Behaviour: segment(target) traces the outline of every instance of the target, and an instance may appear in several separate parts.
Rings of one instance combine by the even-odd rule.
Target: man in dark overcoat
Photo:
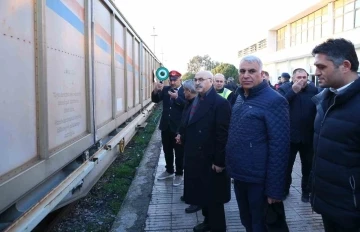
[[[288,167],[286,174],[285,191],[285,197],[289,194],[292,181],[292,172],[297,153],[299,153],[301,161],[302,175],[301,185],[302,195],[301,200],[304,202],[309,202],[309,177],[312,165],[313,155],[313,138],[314,128],[313,126],[316,113],[316,107],[311,98],[315,96],[318,92],[318,90],[315,85],[308,81],[308,74],[304,68],[298,68],[293,71],[292,81],[284,84],[277,91],[286,98],[289,104],[290,124],[290,149]]]
[[[202,207],[202,212],[204,216],[204,222],[194,227],[194,231],[226,231],[226,226],[224,208],[224,204],[230,200],[230,179],[227,174],[225,168],[225,147],[227,140],[231,109],[228,101],[216,93],[215,89],[212,85],[213,81],[213,74],[208,71],[201,71],[196,74],[194,78],[198,95],[194,100],[189,111],[186,125],[184,132],[181,136],[185,151],[184,164],[184,196],[186,204],[198,205]]]
[[[166,170],[157,177],[158,180],[162,180],[175,177],[173,181],[173,186],[178,186],[182,183],[183,167],[183,156],[184,152],[182,144],[176,144],[175,138],[178,127],[180,126],[182,114],[186,101],[184,95],[184,91],[181,85],[181,74],[173,69],[169,74],[169,78],[170,86],[166,86],[164,87],[162,83],[157,83],[151,97],[153,103],[163,102],[163,110],[159,128],[161,131],[161,135],[166,164]],[[174,150],[175,152],[175,157],[176,171],[174,174]]]
[[[313,98],[317,111],[314,124],[314,158],[310,183],[311,189],[311,194],[310,201],[314,211],[322,215],[325,232],[360,232],[360,116],[360,79],[358,74],[359,66],[359,62],[355,47],[353,43],[343,38],[337,39],[329,39],[321,44],[317,45],[311,52],[314,57],[315,74],[318,78],[319,86],[325,89]]]

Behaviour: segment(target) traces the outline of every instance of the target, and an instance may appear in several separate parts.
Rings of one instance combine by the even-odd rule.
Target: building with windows
[[[360,0],[323,0],[315,5],[310,6],[307,10],[303,11],[286,21],[269,30],[266,38],[238,52],[238,57],[240,58],[246,55],[252,54],[260,57],[264,63],[264,69],[270,73],[272,83],[277,82],[277,77],[283,72],[287,72],[292,73],[293,69],[301,67],[304,68],[311,74],[311,78],[316,82],[314,75],[315,69],[313,65],[314,59],[311,54],[312,49],[318,44],[329,38],[346,38],[354,43],[360,59]]]

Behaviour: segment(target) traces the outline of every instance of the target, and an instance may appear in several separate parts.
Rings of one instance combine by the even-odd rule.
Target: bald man
[[[224,75],[220,73],[218,73],[214,75],[214,87],[217,93],[221,96],[226,99],[231,103],[233,98],[234,94],[230,89],[224,87],[225,85],[226,80]]]
[[[204,216],[204,222],[194,227],[194,232],[207,231],[226,231],[224,204],[230,201],[230,179],[227,174],[225,168],[225,149],[231,112],[230,105],[226,99],[217,94],[213,86],[213,76],[211,72],[207,71],[200,71],[194,76],[195,85],[198,95],[194,100],[191,106],[185,125],[184,131],[181,136],[181,140],[184,145],[184,199],[187,204],[198,205],[202,207],[202,212]]]

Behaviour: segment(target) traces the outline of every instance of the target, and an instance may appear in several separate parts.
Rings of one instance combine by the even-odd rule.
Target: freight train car
[[[111,0],[0,0],[0,109],[0,230],[5,229],[12,231],[29,231],[51,211],[85,195],[96,182],[116,157],[119,147],[123,148],[134,134],[137,127],[145,121],[153,106],[150,98],[154,80],[154,72],[160,65],[159,61],[123,16]]]

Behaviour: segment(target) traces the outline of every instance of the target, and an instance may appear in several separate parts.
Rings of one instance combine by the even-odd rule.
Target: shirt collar
[[[336,94],[338,94],[344,91],[345,91],[345,89],[351,85],[354,81],[351,82],[344,86],[337,89],[331,88],[329,88],[330,91]]]
[[[205,98],[207,95],[208,97],[208,95],[214,87],[212,85],[209,89],[203,96],[199,94],[198,95],[199,98]]]

